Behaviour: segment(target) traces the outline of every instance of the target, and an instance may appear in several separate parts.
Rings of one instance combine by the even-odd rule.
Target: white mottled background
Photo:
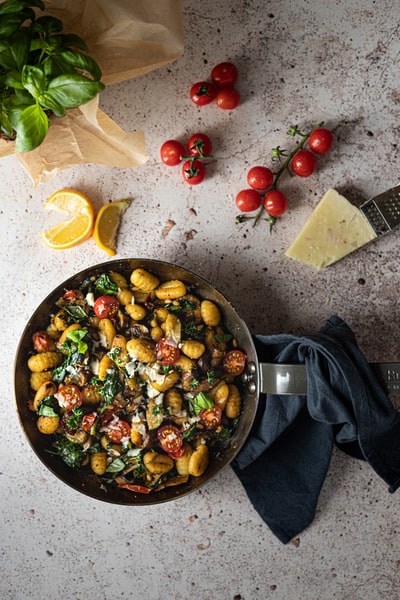
[[[296,0],[202,0],[184,0],[185,50],[180,60],[140,78],[109,87],[101,96],[101,108],[126,130],[144,129],[150,158],[144,166],[131,170],[88,165],[63,171],[54,179],[35,188],[13,156],[0,161],[1,302],[2,318],[0,453],[1,466],[0,485],[1,526],[0,597],[6,600],[57,598],[61,600],[185,599],[214,600],[331,600],[397,600],[400,592],[400,523],[399,492],[391,497],[382,481],[364,464],[335,451],[313,524],[287,547],[278,542],[251,506],[229,467],[199,492],[172,503],[149,508],[120,507],[93,501],[66,487],[44,468],[26,442],[13,405],[13,362],[20,334],[35,308],[51,289],[75,272],[108,258],[91,242],[60,253],[45,248],[39,234],[49,223],[42,203],[54,190],[71,186],[89,194],[97,208],[110,199],[134,198],[120,229],[118,257],[150,257],[172,261],[197,272],[219,288],[231,300],[254,333],[315,332],[332,313],[340,314],[353,329],[369,360],[399,360],[399,262],[400,232],[395,232],[320,273],[284,257],[284,252],[326,189],[333,186],[358,203],[398,182],[400,120],[399,61],[399,4],[390,0]],[[267,225],[235,225],[234,196],[245,186],[248,167],[269,162],[273,146],[290,147],[293,142],[285,133],[292,123],[306,129],[321,120],[334,129],[336,140],[332,152],[319,160],[317,172],[309,179],[281,178],[290,200],[290,210],[270,236]],[[204,184],[190,188],[180,178],[179,169],[166,168],[159,160],[159,147],[167,138],[185,139],[200,129],[212,137],[216,159]],[[240,72],[241,107],[228,113],[212,105],[199,110],[187,99],[191,83],[208,77],[212,66],[223,60],[234,60]],[[176,224],[165,238],[162,233],[169,218]]]

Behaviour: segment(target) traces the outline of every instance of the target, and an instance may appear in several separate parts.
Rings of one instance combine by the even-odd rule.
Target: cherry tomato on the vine
[[[101,319],[108,318],[113,318],[117,315],[119,308],[119,303],[118,299],[114,296],[106,295],[102,295],[97,298],[94,304],[93,308],[96,316]]]
[[[225,110],[230,110],[234,109],[239,105],[240,101],[240,94],[235,88],[231,87],[227,87],[225,88],[221,88],[217,93],[215,100],[218,107]]]
[[[236,197],[236,204],[238,208],[241,212],[250,212],[258,209],[261,205],[262,199],[259,193],[254,189],[246,189],[239,192]]]
[[[247,180],[249,185],[256,190],[266,190],[272,185],[274,176],[272,171],[269,168],[261,166],[255,166],[250,169],[247,175]]]
[[[223,62],[214,66],[211,72],[211,79],[215,85],[221,88],[226,87],[230,87],[234,85],[238,77],[238,69],[233,63],[229,62]]]
[[[210,137],[203,133],[197,133],[192,135],[189,139],[187,146],[190,154],[196,156],[210,156],[212,152],[212,143]]]
[[[181,156],[185,155],[185,150],[183,144],[176,140],[168,140],[162,144],[160,151],[160,155],[163,162],[168,166],[174,166],[178,165],[181,161]]]
[[[195,104],[199,106],[203,106],[209,104],[214,101],[217,93],[216,87],[210,82],[201,81],[196,83],[191,87],[190,92],[190,98]]]
[[[264,197],[264,207],[269,214],[273,217],[278,217],[285,213],[287,209],[287,200],[285,196],[281,191],[275,189],[268,191]]]
[[[203,163],[199,160],[187,160],[182,166],[182,175],[184,180],[188,183],[192,185],[196,185],[200,183],[204,180],[205,176],[205,167]]]
[[[77,385],[73,384],[68,384],[60,386],[55,395],[56,398],[60,407],[64,408],[68,411],[72,411],[72,409],[81,406],[82,402],[82,395],[80,389]]]
[[[224,369],[227,374],[236,376],[241,374],[244,370],[246,362],[246,354],[240,350],[236,349],[234,350],[230,350],[225,356],[223,361],[223,365]]]
[[[172,339],[168,338],[162,338],[157,342],[156,349],[156,356],[157,362],[163,365],[170,365],[176,362],[179,358],[180,354],[180,350],[176,343],[174,343]]]
[[[309,138],[308,143],[309,146],[312,151],[317,154],[323,154],[329,151],[333,143],[333,135],[331,131],[325,128],[321,127],[322,128],[317,128],[312,131]]]
[[[301,177],[308,177],[314,172],[316,164],[316,158],[313,153],[307,150],[302,149],[297,152],[293,157],[291,164],[292,169],[295,174]]]

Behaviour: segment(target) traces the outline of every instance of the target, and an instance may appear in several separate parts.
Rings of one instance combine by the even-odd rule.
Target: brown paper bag
[[[90,56],[97,61],[103,72],[102,81],[108,86],[143,74],[177,59],[183,51],[183,21],[181,0],[47,0],[46,12],[61,19],[64,25],[63,32],[76,34],[82,37],[88,45]],[[79,164],[93,163],[123,167],[136,167],[147,161],[147,157],[143,132],[126,133],[98,108],[98,97],[83,106],[69,110],[64,118],[53,118],[48,134],[42,144],[32,152],[16,153],[14,142],[0,141],[0,157],[14,153],[31,178],[35,186],[54,177],[58,171]]]

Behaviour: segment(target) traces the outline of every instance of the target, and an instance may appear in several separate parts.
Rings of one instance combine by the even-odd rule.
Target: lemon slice
[[[121,200],[119,201],[111,202],[101,207],[97,214],[94,227],[93,238],[97,246],[112,256],[116,254],[116,249],[117,235],[120,222],[122,216],[129,206],[132,200]]]
[[[82,242],[90,237],[93,231],[94,217],[94,210],[91,202],[83,193],[70,189],[63,189],[55,192],[48,198],[44,206],[45,210],[54,210],[70,214],[69,218],[64,220],[60,223],[42,232],[41,236],[44,241],[50,248],[57,249],[64,249],[72,247]]]

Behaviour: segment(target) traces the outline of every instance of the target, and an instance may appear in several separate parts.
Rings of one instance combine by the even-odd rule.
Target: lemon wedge
[[[117,233],[122,215],[127,209],[130,206],[131,200],[119,200],[121,201],[110,202],[101,207],[97,214],[94,226],[93,237],[97,246],[112,256],[116,254]]]
[[[91,201],[82,193],[78,191],[70,189],[63,189],[55,192],[47,199],[44,208],[47,210],[54,210],[66,213],[71,216],[53,227],[46,230],[41,233],[42,238],[48,247],[55,249],[65,249],[70,248],[88,239],[92,234],[94,222],[94,210]]]

